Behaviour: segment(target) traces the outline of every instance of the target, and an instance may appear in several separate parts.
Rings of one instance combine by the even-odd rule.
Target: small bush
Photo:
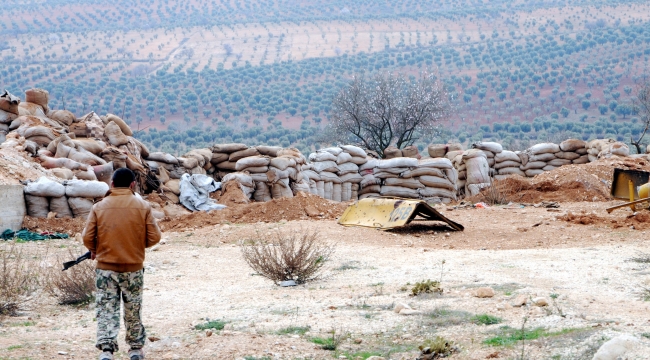
[[[427,281],[417,282],[411,290],[411,296],[417,296],[423,293],[435,293],[442,294],[443,290],[440,286],[440,282],[436,281],[426,280]]]
[[[324,350],[335,351],[341,343],[344,340],[350,335],[342,332],[337,332],[336,330],[332,330],[329,337],[326,338],[316,337],[310,339],[311,342],[318,345]]]
[[[447,357],[457,350],[454,346],[452,342],[441,337],[437,336],[436,338],[426,340],[423,345],[419,346],[421,353],[417,360],[429,360]]]
[[[487,187],[481,190],[480,194],[482,201],[489,205],[504,205],[509,204],[508,193],[502,186],[497,185],[491,176],[490,179],[490,185]]]
[[[303,335],[309,331],[310,331],[310,327],[309,326],[299,327],[293,326],[291,326],[278,330],[277,334],[282,335],[286,335],[290,334],[295,335]]]
[[[195,330],[206,330],[210,329],[219,331],[224,329],[226,323],[225,321],[217,320],[210,320],[205,323],[196,325],[194,326]]]
[[[65,271],[62,271],[56,267],[50,269],[47,278],[46,291],[58,300],[59,304],[64,305],[81,305],[90,303],[95,300],[94,293],[96,289],[95,272],[95,263],[89,259],[82,262]],[[78,257],[69,250],[69,256],[65,258],[57,257],[56,263],[60,264],[64,262]]]
[[[498,317],[487,314],[479,314],[472,317],[472,321],[477,324],[490,325],[498,324],[502,322],[502,319]]]
[[[27,256],[15,243],[3,247],[0,251],[0,315],[7,315],[12,316],[16,314],[27,300],[28,295],[34,290],[38,282],[37,266],[30,261]]]
[[[288,235],[283,235],[279,233],[273,243],[269,243],[259,240],[250,240],[242,243],[241,248],[244,259],[253,270],[277,284],[283,281],[293,280],[298,284],[302,284],[308,281],[317,279],[323,266],[334,250],[332,246],[320,240],[317,233],[297,232],[292,232]]]

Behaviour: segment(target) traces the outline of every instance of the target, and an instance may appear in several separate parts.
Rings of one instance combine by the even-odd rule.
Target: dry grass
[[[58,300],[59,304],[66,305],[75,305],[86,304],[94,300],[95,282],[95,267],[93,261],[86,260],[65,271],[61,271],[58,267],[48,268],[46,287],[46,291]],[[61,263],[77,257],[70,251],[69,256],[65,257],[57,256],[56,264]]]
[[[24,251],[17,244],[13,242],[4,246],[0,251],[0,315],[6,315],[13,316],[19,311],[21,307],[28,299],[29,294],[34,291],[38,283],[38,276],[37,267]]]
[[[250,267],[262,276],[267,278],[278,284],[283,281],[293,280],[298,284],[317,279],[326,261],[334,251],[333,246],[320,240],[317,233],[299,232],[294,231],[286,235],[279,233],[271,243],[256,238],[241,244],[242,255]]]
[[[494,181],[494,179],[490,177],[490,185],[482,190],[479,196],[480,196],[482,201],[489,205],[503,205],[509,203],[508,195],[503,186],[499,186],[499,182]]]

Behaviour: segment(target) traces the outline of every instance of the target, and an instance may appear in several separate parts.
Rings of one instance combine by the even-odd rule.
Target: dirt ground
[[[428,227],[421,224],[402,230],[384,232],[369,228],[347,228],[336,224],[335,220],[288,220],[246,223],[217,223],[164,233],[164,244],[147,252],[143,317],[149,337],[157,341],[147,343],[148,359],[292,359],[365,358],[373,354],[392,359],[415,359],[420,344],[439,335],[454,342],[459,351],[452,358],[462,359],[513,358],[524,352],[527,359],[590,359],[603,342],[620,334],[631,334],[640,340],[628,359],[650,359],[650,318],[648,314],[650,276],[647,234],[643,229],[611,226],[611,221],[623,221],[633,213],[627,208],[608,215],[603,209],[617,202],[561,203],[558,208],[511,205],[478,209],[462,206],[437,207],[442,213],[465,226],[464,232],[451,232],[440,226]],[[52,297],[37,292],[18,317],[3,317],[0,329],[0,359],[89,359],[98,355],[94,347],[96,323],[93,306],[77,307],[58,305]],[[245,239],[266,239],[293,231],[316,231],[323,240],[335,245],[335,253],[327,262],[324,278],[300,286],[283,288],[255,274],[243,260],[238,244]],[[52,256],[62,253],[86,251],[73,239],[16,244],[34,255],[44,271],[60,271]],[[489,346],[484,341],[502,335],[510,330],[501,327],[521,328],[525,319],[525,329],[545,329],[538,339],[507,346]],[[429,279],[442,281],[443,295],[408,296],[414,283]],[[327,338],[332,330],[346,335],[336,351],[325,351],[311,341],[315,337]],[[227,322],[225,329],[210,335],[193,327],[204,321],[218,319]],[[472,318],[478,314],[490,314],[503,320],[498,324],[480,325]],[[403,302],[420,312],[407,316],[394,313],[392,308]],[[496,295],[488,298],[474,297],[477,287],[491,287]],[[576,221],[569,214],[589,215],[601,220],[590,222]],[[510,306],[520,294],[529,300],[522,308]],[[549,305],[541,308],[530,303],[535,297],[544,297]],[[121,329],[119,359],[127,358]],[[285,334],[287,327],[304,327],[298,334]]]

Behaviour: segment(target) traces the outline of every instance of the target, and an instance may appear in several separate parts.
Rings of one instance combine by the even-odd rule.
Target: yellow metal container
[[[639,197],[639,198],[643,199],[644,198],[648,198],[650,193],[650,183],[649,183],[638,187],[637,190]]]

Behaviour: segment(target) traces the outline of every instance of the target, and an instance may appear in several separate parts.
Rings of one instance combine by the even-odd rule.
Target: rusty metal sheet
[[[419,216],[423,220],[436,221],[440,221],[445,223],[455,230],[460,231],[464,230],[463,226],[447,218],[441,214],[422,200],[411,200],[403,199],[383,198],[375,199],[367,198],[358,201],[350,205],[339,219],[338,224],[345,226],[354,226],[371,227],[386,230],[405,226]]]

